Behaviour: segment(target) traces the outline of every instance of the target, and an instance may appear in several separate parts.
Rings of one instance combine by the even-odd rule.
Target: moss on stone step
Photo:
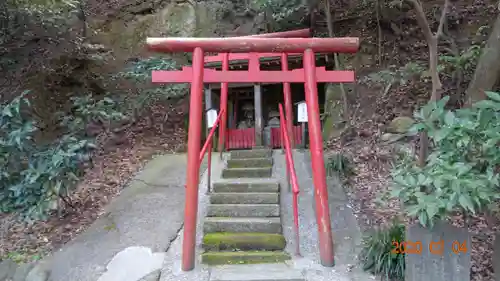
[[[251,168],[268,167],[272,167],[273,163],[271,158],[251,158],[247,159],[231,159],[227,160],[227,167],[230,168]]]
[[[272,166],[267,166],[269,167],[249,168],[227,168],[222,171],[222,178],[267,178],[272,176]]]
[[[241,233],[221,232],[216,233],[209,233],[204,236],[203,241],[203,245],[204,249],[212,251],[231,250],[266,250],[271,251],[284,249],[286,245],[286,241],[283,235],[279,234],[265,233]]]
[[[283,262],[290,259],[290,256],[286,253],[282,251],[245,251],[247,252],[239,251],[233,252],[207,252],[202,254],[202,263],[210,265],[238,264],[247,264],[270,263],[274,263]]]

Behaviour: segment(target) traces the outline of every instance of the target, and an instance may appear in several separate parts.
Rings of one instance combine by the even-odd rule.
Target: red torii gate
[[[199,159],[201,136],[203,82],[241,82],[248,81],[247,77],[252,77],[252,82],[304,82],[308,117],[308,123],[310,138],[310,150],[312,163],[313,181],[315,188],[316,217],[318,228],[319,244],[321,264],[325,266],[334,266],[333,243],[331,227],[323,152],[323,145],[317,89],[318,78],[325,82],[354,82],[354,72],[324,71],[315,67],[315,52],[355,53],[359,46],[359,38],[263,38],[241,37],[239,38],[148,38],[147,43],[150,50],[160,52],[193,52],[193,66],[180,71],[153,71],[153,82],[169,83],[174,82],[191,82],[190,104],[188,140],[188,159],[184,233],[183,240],[182,270],[187,271],[194,269],[194,263],[196,236],[196,228],[198,205]],[[232,53],[243,52],[277,52],[282,53],[303,52],[304,70],[280,71],[262,71],[254,69],[247,72],[222,70],[223,71],[204,70],[204,52]],[[178,80],[169,79],[176,76]]]

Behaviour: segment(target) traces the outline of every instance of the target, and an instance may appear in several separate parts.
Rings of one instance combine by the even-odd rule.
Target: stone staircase
[[[222,170],[222,178],[213,184],[213,189],[210,195],[210,203],[203,227],[204,231],[203,246],[205,251],[202,255],[202,262],[209,265],[236,264],[280,263],[291,258],[284,250],[286,242],[282,232],[282,225],[280,215],[280,186],[278,180],[272,178],[272,151],[267,149],[257,149],[244,151],[232,151],[226,167]]]

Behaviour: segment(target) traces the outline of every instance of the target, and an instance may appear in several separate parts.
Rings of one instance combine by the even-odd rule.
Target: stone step
[[[228,193],[222,193],[212,193],[210,196],[210,203],[213,204],[279,204],[279,193],[232,193],[234,192]]]
[[[274,179],[270,180],[264,180],[239,182],[213,182],[213,192],[241,192],[245,193],[252,192],[279,192],[279,182]]]
[[[222,177],[225,178],[268,178],[272,176],[272,167],[267,167],[263,168],[225,168],[222,172]]]
[[[273,163],[272,158],[249,158],[245,159],[231,159],[227,160],[227,167],[230,168],[249,168],[268,167],[272,167]]]
[[[233,251],[229,252],[207,252],[202,254],[202,263],[210,265],[244,264],[269,263],[274,263],[283,262],[290,259],[290,255],[282,251],[252,251],[238,252]]]
[[[210,281],[306,281],[306,280],[300,270],[294,269],[283,263],[277,263],[275,264],[258,264],[236,265],[229,265],[217,267],[213,267],[211,271]]]
[[[239,232],[237,233],[246,232],[275,233],[281,234],[282,230],[281,219],[278,217],[267,218],[257,217],[206,217],[204,223],[204,233],[225,232]]]
[[[272,157],[272,150],[266,149],[255,149],[253,150],[249,150],[231,151],[231,159],[254,158],[263,158]]]
[[[203,249],[211,251],[238,250],[264,250],[273,251],[285,249],[286,243],[284,236],[280,234],[264,233],[227,233],[208,233],[203,238]]]
[[[207,217],[279,217],[280,213],[280,206],[277,204],[212,204],[208,206]]]

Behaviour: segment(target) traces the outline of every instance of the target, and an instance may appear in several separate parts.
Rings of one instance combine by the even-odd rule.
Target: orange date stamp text
[[[393,248],[391,251],[392,254],[422,254],[423,248],[425,246],[428,248],[430,253],[436,255],[443,255],[445,246],[443,240],[435,241],[431,242],[427,245],[425,245],[420,241],[401,241],[403,242],[396,241],[392,241]],[[455,240],[452,243],[451,249],[454,254],[467,253],[468,249],[467,248],[467,241],[460,242]]]

